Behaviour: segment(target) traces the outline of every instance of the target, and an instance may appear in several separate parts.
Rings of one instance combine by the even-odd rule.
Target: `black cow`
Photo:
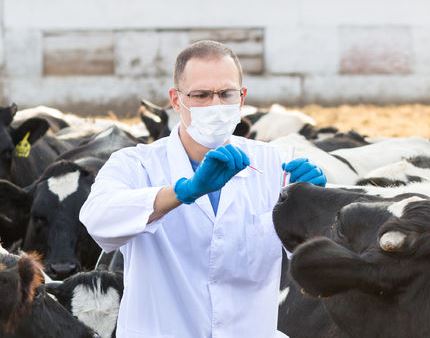
[[[30,184],[37,179],[46,167],[56,159],[59,154],[72,148],[66,142],[62,142],[53,137],[45,135],[50,127],[50,122],[46,119],[42,117],[35,117],[20,121],[17,123],[12,123],[15,114],[17,110],[17,106],[14,104],[8,107],[0,108],[0,179],[6,179],[22,187]]]
[[[62,306],[46,293],[43,285],[44,279],[42,273],[42,267],[37,257],[33,255],[22,254],[18,256],[1,253],[0,259],[0,336],[4,338],[37,338],[41,337],[48,338],[95,338],[100,336],[75,318]]]
[[[273,214],[275,226],[280,239],[289,250],[294,252],[286,284],[289,288],[288,296],[279,312],[288,311],[279,327],[291,337],[428,337],[430,333],[428,318],[430,314],[427,304],[429,293],[428,281],[430,277],[428,259],[430,252],[430,201],[427,196],[413,192],[396,195],[391,190],[390,197],[379,195],[370,195],[364,190],[326,189],[304,184],[295,184],[283,191]],[[291,277],[296,281],[291,283]]]
[[[94,330],[103,338],[115,338],[116,324],[120,302],[123,292],[123,274],[105,271],[92,271],[90,272],[82,272],[69,277],[62,282],[54,282],[46,284],[46,290],[56,298],[71,314],[82,322],[87,326]]]

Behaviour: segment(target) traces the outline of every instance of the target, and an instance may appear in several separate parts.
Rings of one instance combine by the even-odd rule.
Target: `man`
[[[171,104],[182,120],[172,131],[171,135],[148,145],[141,144],[115,152],[100,171],[89,196],[80,213],[80,218],[90,234],[106,252],[120,248],[124,256],[124,291],[118,319],[117,338],[269,338],[277,336],[276,330],[281,261],[281,244],[274,230],[271,214],[279,195],[282,162],[276,149],[268,144],[232,136],[234,128],[240,119],[240,110],[248,91],[242,84],[242,70],[236,55],[224,45],[213,41],[202,41],[189,46],[177,56],[174,77],[175,88],[169,90]],[[283,165],[284,169],[291,172],[291,181],[307,181],[325,186],[325,178],[320,169],[302,158]]]

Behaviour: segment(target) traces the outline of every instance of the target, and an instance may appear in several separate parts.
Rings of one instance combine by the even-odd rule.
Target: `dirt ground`
[[[287,109],[297,109],[311,116],[317,121],[317,125],[321,127],[328,126],[335,126],[341,131],[345,131],[353,129],[364,135],[375,137],[383,137],[420,136],[430,138],[430,105],[412,104],[407,105],[384,106],[366,105],[344,105],[336,107],[324,107],[316,105],[310,105],[302,107],[287,107]],[[129,118],[122,121],[129,123],[138,122],[139,118]]]
[[[430,138],[430,105],[413,104],[413,105],[382,106],[366,105],[354,105],[356,106],[345,105],[337,107],[323,107],[315,105],[311,105],[299,108],[298,109],[313,117],[319,126],[323,126],[334,125],[342,131],[353,129],[362,134],[375,137],[382,136],[400,137],[401,136],[420,136]]]

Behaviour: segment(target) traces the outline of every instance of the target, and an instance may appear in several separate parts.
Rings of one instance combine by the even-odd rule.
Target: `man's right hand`
[[[193,177],[189,179],[182,178],[177,181],[174,187],[177,199],[183,203],[189,204],[194,202],[198,198],[208,193],[221,189],[231,178],[250,164],[249,158],[241,149],[230,144],[225,146],[221,146],[213,150],[208,151],[199,167],[197,169]]]

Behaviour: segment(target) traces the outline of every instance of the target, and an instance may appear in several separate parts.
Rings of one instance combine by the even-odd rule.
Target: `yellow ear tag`
[[[16,149],[15,147],[17,157],[22,157],[26,158],[29,156],[31,148],[31,144],[28,141],[29,135],[30,137],[30,132],[27,132],[24,137],[16,146]]]

